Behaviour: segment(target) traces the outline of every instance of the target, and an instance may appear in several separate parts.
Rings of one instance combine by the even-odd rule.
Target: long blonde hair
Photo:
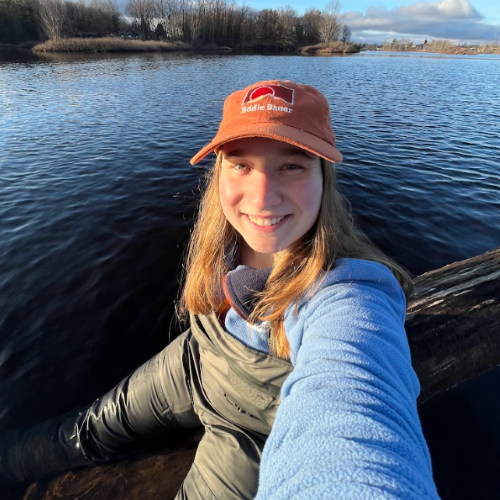
[[[413,292],[413,284],[407,272],[373,245],[354,225],[347,200],[337,191],[335,168],[331,162],[322,159],[323,189],[320,210],[317,222],[301,239],[282,252],[274,267],[263,291],[258,293],[258,301],[248,321],[269,321],[271,326],[273,349],[279,357],[289,358],[289,348],[284,329],[284,316],[287,308],[312,294],[326,273],[333,265],[336,258],[346,257],[374,261],[387,265],[400,283],[407,297]],[[219,194],[219,182],[223,152],[219,152],[213,170],[208,172],[196,222],[188,247],[184,270],[184,285],[178,309],[179,318],[184,321],[189,313],[204,314],[221,310],[224,300],[222,281],[229,269],[226,257],[228,249],[237,248],[239,236],[223,214]]]

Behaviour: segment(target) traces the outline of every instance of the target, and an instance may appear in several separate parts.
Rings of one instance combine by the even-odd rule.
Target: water
[[[500,461],[500,430],[498,423],[500,412],[500,402],[497,396],[500,385],[500,367],[494,367],[486,372],[447,391],[425,403],[419,411],[423,428],[431,453],[434,478],[443,500],[497,500],[500,496],[500,483],[498,476]]]
[[[344,57],[240,56],[169,54],[114,56],[23,56],[10,63],[0,52],[0,427],[27,425],[92,400],[166,343],[176,330],[171,321],[183,248],[191,227],[197,199],[199,180],[210,161],[197,168],[189,166],[189,158],[214,135],[220,118],[223,100],[228,93],[261,79],[286,78],[315,85],[328,97],[332,110],[332,121],[345,162],[338,168],[340,188],[351,201],[357,222],[380,247],[403,264],[415,275],[500,246],[500,57],[486,58],[366,54]]]

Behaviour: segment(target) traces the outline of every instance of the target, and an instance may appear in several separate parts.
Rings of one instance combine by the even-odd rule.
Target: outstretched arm
[[[359,500],[364,499],[433,500],[438,498],[433,481],[429,454],[421,429],[416,408],[419,385],[412,366],[404,327],[405,300],[400,287],[388,269],[381,265],[364,261],[341,259],[328,277],[326,285],[309,301],[300,307],[298,317],[294,318],[292,310],[285,323],[295,368],[282,387],[282,401],[271,433],[265,447],[261,466],[259,490],[256,500],[325,499]]]

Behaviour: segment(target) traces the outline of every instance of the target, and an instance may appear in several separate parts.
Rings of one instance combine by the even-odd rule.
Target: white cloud
[[[443,0],[440,2],[418,2],[409,6],[400,7],[400,8],[394,10],[404,15],[409,15],[416,16],[423,19],[428,18],[433,18],[437,16],[449,19],[480,19],[481,15],[474,9],[468,0]]]
[[[346,22],[352,30],[354,39],[368,39],[375,40],[373,32],[378,32],[378,41],[384,41],[379,38],[385,33],[393,36],[404,35],[404,38],[423,37],[446,39],[457,41],[484,42],[500,41],[500,25],[486,24],[481,14],[470,4],[469,0],[442,0],[433,2],[426,2],[420,1],[413,4],[388,10],[382,7],[371,7],[367,9],[365,14],[358,12],[349,12],[346,16]]]

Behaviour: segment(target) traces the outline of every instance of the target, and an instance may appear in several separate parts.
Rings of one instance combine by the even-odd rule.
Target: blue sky
[[[369,0],[341,1],[342,11],[346,16],[346,23],[351,27],[353,41],[372,42],[381,42],[395,38],[402,39],[411,39],[416,43],[421,43],[426,37],[429,41],[436,39],[478,43],[500,41],[500,2],[496,0],[394,0],[385,1]],[[277,9],[289,5],[301,14],[310,8],[323,9],[329,0],[246,0],[245,4],[258,10],[269,8]]]

